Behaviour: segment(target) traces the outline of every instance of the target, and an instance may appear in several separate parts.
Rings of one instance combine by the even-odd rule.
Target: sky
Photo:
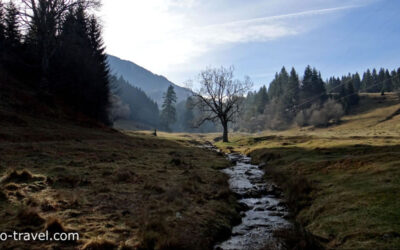
[[[103,5],[99,13],[104,29],[104,39],[108,53],[133,62],[157,74],[163,75],[176,84],[183,86],[189,80],[194,80],[201,71],[208,67],[235,66],[235,76],[240,79],[247,75],[253,80],[255,89],[263,85],[268,85],[278,71],[284,66],[288,69],[294,66],[301,76],[307,64],[321,71],[323,77],[338,76],[352,72],[361,72],[368,68],[381,67],[392,69],[400,67],[400,1],[394,0],[208,0],[103,0]]]

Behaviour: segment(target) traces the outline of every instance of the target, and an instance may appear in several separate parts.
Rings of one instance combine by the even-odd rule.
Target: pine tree
[[[294,118],[296,114],[295,115],[296,106],[298,105],[299,101],[299,92],[300,84],[298,75],[294,68],[291,70],[287,86],[284,92],[283,99],[283,103],[285,112],[287,117],[286,120],[290,120]]]
[[[302,108],[307,108],[313,104],[314,103],[322,104],[320,103],[322,103],[327,99],[325,85],[322,79],[320,72],[318,72],[315,68],[313,69],[309,66],[308,65],[305,71],[302,83],[300,90],[300,94],[301,102],[305,103]]]
[[[17,49],[20,45],[21,39],[19,28],[18,14],[18,10],[15,4],[12,1],[7,4],[6,8],[5,23],[5,40],[6,46],[8,50],[13,50]]]
[[[107,62],[107,57],[105,53],[105,49],[103,41],[101,35],[101,28],[94,16],[91,16],[89,20],[89,26],[88,33],[90,41],[92,58],[92,66],[94,72],[92,76],[92,81],[97,85],[95,87],[96,93],[90,97],[96,100],[95,106],[98,107],[93,110],[97,113],[94,115],[96,119],[105,123],[109,124],[108,116],[107,115],[107,110],[109,106],[109,70]]]
[[[276,73],[274,79],[270,84],[268,90],[268,95],[270,100],[271,100],[278,97],[279,96],[279,92],[280,86],[279,77],[278,73]]]
[[[319,101],[321,105],[327,98],[325,84],[323,80],[322,79],[321,73],[314,68],[313,71],[313,81],[314,95],[317,96],[316,99],[319,95]]]
[[[356,92],[358,93],[360,91],[361,85],[361,81],[359,73],[358,72],[352,76],[352,79],[355,91]]]
[[[161,125],[168,131],[170,131],[170,126],[174,123],[176,122],[176,113],[175,104],[177,100],[176,94],[172,85],[170,85],[167,90],[167,91],[164,95],[164,101],[162,107],[161,115],[160,119],[161,121]]]
[[[372,72],[372,84],[368,90],[368,92],[372,93],[376,93],[381,91],[382,87],[380,86],[381,84],[380,85],[378,74],[376,69],[374,68]]]
[[[400,88],[400,67],[397,71],[395,70],[394,69],[391,73],[391,77],[393,88],[393,90],[399,90]]]
[[[4,19],[5,21],[4,5],[2,1],[0,0],[0,63],[1,63],[3,55],[4,50],[5,34],[5,26]]]
[[[282,96],[284,93],[285,89],[287,89],[288,82],[289,80],[289,76],[288,72],[287,72],[285,67],[282,67],[281,71],[279,75],[279,88],[278,97]]]
[[[371,88],[371,87],[373,84],[373,80],[372,75],[370,70],[369,69],[364,73],[362,83],[362,91],[365,92],[370,92]]]
[[[385,71],[382,67],[379,71],[379,72],[377,80],[377,90],[381,92],[382,93],[384,93],[386,91],[385,86]]]
[[[94,17],[88,17],[83,7],[79,6],[76,10],[71,10],[65,18],[59,39],[60,45],[57,51],[57,55],[51,71],[52,80],[58,84],[51,87],[53,91],[64,98],[69,103],[73,106],[75,110],[81,112],[98,121],[108,124],[110,123],[108,113],[110,93],[109,79],[109,72],[104,51],[104,47],[101,37],[101,29]]]
[[[358,104],[359,100],[359,97],[354,87],[354,85],[352,79],[353,78],[348,78],[346,86],[346,96],[347,100],[346,100],[349,106],[352,106]]]
[[[254,99],[254,105],[257,107],[255,107],[258,114],[262,114],[264,111],[265,107],[267,104],[269,100],[267,90],[265,86],[262,86],[259,91],[255,94]]]
[[[313,95],[313,74],[312,70],[310,66],[307,66],[305,70],[301,86],[301,102],[304,102],[310,99]]]
[[[391,76],[388,70],[386,69],[384,74],[384,78],[383,87],[384,91],[389,92],[393,91],[393,81]]]

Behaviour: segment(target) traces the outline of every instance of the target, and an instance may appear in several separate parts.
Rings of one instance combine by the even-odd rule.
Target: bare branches
[[[203,71],[199,75],[199,82],[200,86],[198,90],[192,90],[196,105],[202,113],[202,117],[199,119],[198,123],[202,124],[206,121],[211,121],[215,122],[219,120],[224,128],[224,140],[227,139],[227,123],[233,121],[236,116],[236,114],[240,112],[241,104],[243,100],[243,96],[251,89],[252,83],[247,76],[244,81],[235,80],[233,76],[234,68],[232,67],[226,68],[222,67],[220,68],[209,68]],[[225,131],[226,133],[226,139],[225,136]]]
[[[21,0],[22,6],[22,10],[20,14],[26,25],[31,26],[33,22],[31,21],[37,22],[39,21],[44,22],[52,20],[61,22],[66,13],[71,10],[80,6],[86,9],[95,9],[101,6],[100,0]]]

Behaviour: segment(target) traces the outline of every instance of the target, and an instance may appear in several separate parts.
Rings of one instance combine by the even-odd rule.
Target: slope
[[[294,213],[294,219],[316,238],[327,249],[400,249],[400,203],[398,198],[400,194],[400,132],[399,97],[393,93],[383,96],[372,94],[362,95],[360,106],[344,117],[341,124],[325,128],[295,128],[282,132],[266,131],[257,135],[239,134],[233,135],[230,143],[217,142],[218,146],[227,151],[239,151],[250,155],[255,163],[264,165],[267,174],[266,178],[271,178],[283,188],[289,205]]]
[[[178,102],[185,100],[190,95],[190,91],[177,85],[173,83],[163,76],[154,74],[142,67],[132,62],[125,60],[119,58],[108,54],[108,62],[111,70],[113,74],[120,76],[121,75],[129,82],[133,85],[141,89],[150,97],[154,100],[160,105],[162,102],[163,95],[171,84],[173,86],[177,95]]]
[[[235,200],[228,187],[227,178],[218,169],[226,167],[228,163],[223,157],[192,145],[188,140],[177,140],[137,133],[122,133],[94,122],[82,116],[68,112],[68,107],[48,99],[51,105],[41,102],[29,88],[17,82],[5,85],[0,82],[0,214],[0,232],[42,232],[47,229],[51,232],[78,232],[81,240],[68,242],[42,241],[0,241],[0,249],[28,249],[44,249],[135,249],[139,247],[143,249],[207,249],[220,237],[226,237],[229,233],[233,222],[239,218],[236,210]]]

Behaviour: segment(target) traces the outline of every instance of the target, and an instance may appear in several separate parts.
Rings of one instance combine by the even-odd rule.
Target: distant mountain
[[[154,74],[146,69],[130,61],[120,59],[120,58],[110,55],[108,55],[108,61],[112,74],[119,76],[121,76],[131,84],[143,90],[146,94],[160,105],[162,104],[163,98],[162,98],[168,87],[170,85],[174,86],[175,91],[177,95],[178,102],[185,100],[190,94],[190,90],[179,86],[173,83],[163,76]]]

